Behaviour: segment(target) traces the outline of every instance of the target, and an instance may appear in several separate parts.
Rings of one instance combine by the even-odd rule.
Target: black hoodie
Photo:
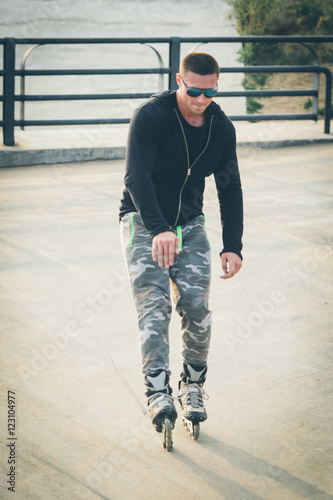
[[[165,91],[152,97],[135,111],[130,126],[127,146],[126,159],[125,187],[120,207],[120,220],[127,212],[138,212],[152,237],[162,232],[167,231],[185,223],[202,214],[205,178],[214,173],[218,196],[223,230],[223,252],[233,252],[241,256],[243,225],[243,207],[242,192],[236,153],[236,140],[234,126],[217,104],[212,102],[205,111],[205,118],[207,126],[207,138],[201,152],[194,161],[190,162],[187,142],[180,112],[177,103],[175,91]]]

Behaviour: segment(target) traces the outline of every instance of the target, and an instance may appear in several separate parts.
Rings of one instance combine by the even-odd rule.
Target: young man
[[[167,417],[173,425],[177,416],[170,385],[168,329],[171,314],[170,283],[173,289],[175,307],[181,318],[183,368],[179,385],[178,397],[182,407],[183,417],[196,422],[204,421],[207,417],[203,402],[205,395],[203,387],[207,371],[207,361],[211,331],[211,313],[208,307],[210,280],[210,249],[204,226],[203,201],[205,177],[214,175],[217,189],[223,232],[223,249],[220,255],[224,280],[233,277],[241,268],[243,217],[242,193],[236,154],[236,143],[234,127],[218,105],[211,100],[217,92],[219,65],[210,54],[195,51],[184,58],[177,75],[178,91],[164,91],[155,95],[135,111],[130,126],[127,149],[125,187],[120,208],[120,219],[123,247],[137,312],[144,379],[152,421],[157,430],[161,431],[163,420]]]

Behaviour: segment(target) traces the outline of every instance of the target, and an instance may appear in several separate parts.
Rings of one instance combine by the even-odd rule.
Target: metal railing
[[[11,146],[15,145],[14,132],[15,127],[19,126],[23,129],[26,126],[116,124],[129,123],[130,117],[121,118],[45,120],[26,120],[24,116],[24,106],[25,102],[130,99],[142,99],[149,98],[154,92],[146,92],[95,94],[73,94],[25,95],[25,78],[34,76],[79,75],[130,75],[159,74],[162,79],[164,74],[168,74],[168,90],[177,89],[176,76],[179,68],[181,48],[181,44],[194,43],[198,46],[209,43],[296,43],[304,46],[310,51],[314,59],[314,66],[254,66],[221,68],[222,73],[309,73],[314,75],[314,85],[312,89],[302,90],[258,90],[224,91],[218,92],[217,97],[313,96],[313,106],[312,113],[290,114],[249,114],[229,116],[232,121],[287,120],[318,120],[319,75],[324,74],[326,78],[325,97],[324,132],[330,134],[330,129],[332,94],[332,74],[329,68],[320,65],[316,53],[309,43],[322,43],[333,42],[333,36],[247,36],[249,37],[182,38],[178,37],[162,38],[40,38],[8,38],[0,39],[4,52],[4,66],[0,73],[3,78],[3,93],[0,98],[3,103],[3,118],[0,123],[3,129],[3,141],[5,146]],[[144,44],[151,48],[158,56],[159,68],[92,69],[25,70],[26,57],[38,46],[47,45],[74,45],[102,44]],[[23,57],[20,69],[16,69],[16,45],[32,45]],[[163,60],[157,49],[152,44],[168,44],[169,66],[164,68]],[[21,95],[15,94],[15,79],[18,75],[21,79]],[[15,119],[15,102],[21,102],[21,114],[20,119]]]

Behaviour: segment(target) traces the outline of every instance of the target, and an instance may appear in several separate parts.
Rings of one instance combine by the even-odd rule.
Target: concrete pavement
[[[178,419],[174,434],[174,449],[169,454],[163,450],[160,437],[153,429],[148,416],[143,416],[144,401],[135,315],[120,246],[117,213],[124,169],[123,159],[0,169],[1,213],[1,415],[1,498],[32,499],[163,499],[288,500],[333,498],[332,443],[332,217],[332,144],[312,144],[290,148],[262,149],[244,145],[238,148],[245,203],[244,267],[238,275],[225,283],[219,279],[220,228],[214,186],[208,181],[205,199],[207,227],[214,257],[211,302],[213,313],[213,335],[206,389],[210,397],[207,403],[208,419],[197,444],[190,439]],[[172,383],[175,390],[181,367],[179,321],[174,312],[170,330]],[[9,435],[7,393],[15,397],[16,426],[13,437]],[[8,490],[9,453],[15,453],[15,494]]]

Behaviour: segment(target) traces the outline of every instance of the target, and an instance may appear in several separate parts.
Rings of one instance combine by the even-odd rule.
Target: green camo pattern
[[[211,270],[211,262],[210,247],[204,226],[204,216],[199,216],[180,228],[175,229],[180,240],[181,248],[179,255],[175,255],[175,263],[170,269],[160,268],[157,263],[152,260],[152,238],[145,228],[138,213],[128,213],[122,219],[120,225],[122,243],[133,295],[138,317],[138,327],[142,358],[142,367],[144,374],[161,368],[169,373],[169,325],[172,309],[170,289],[172,293],[175,307],[181,318],[182,348],[182,357],[184,362],[196,366],[206,364],[209,348],[211,333],[211,312],[208,307]]]

